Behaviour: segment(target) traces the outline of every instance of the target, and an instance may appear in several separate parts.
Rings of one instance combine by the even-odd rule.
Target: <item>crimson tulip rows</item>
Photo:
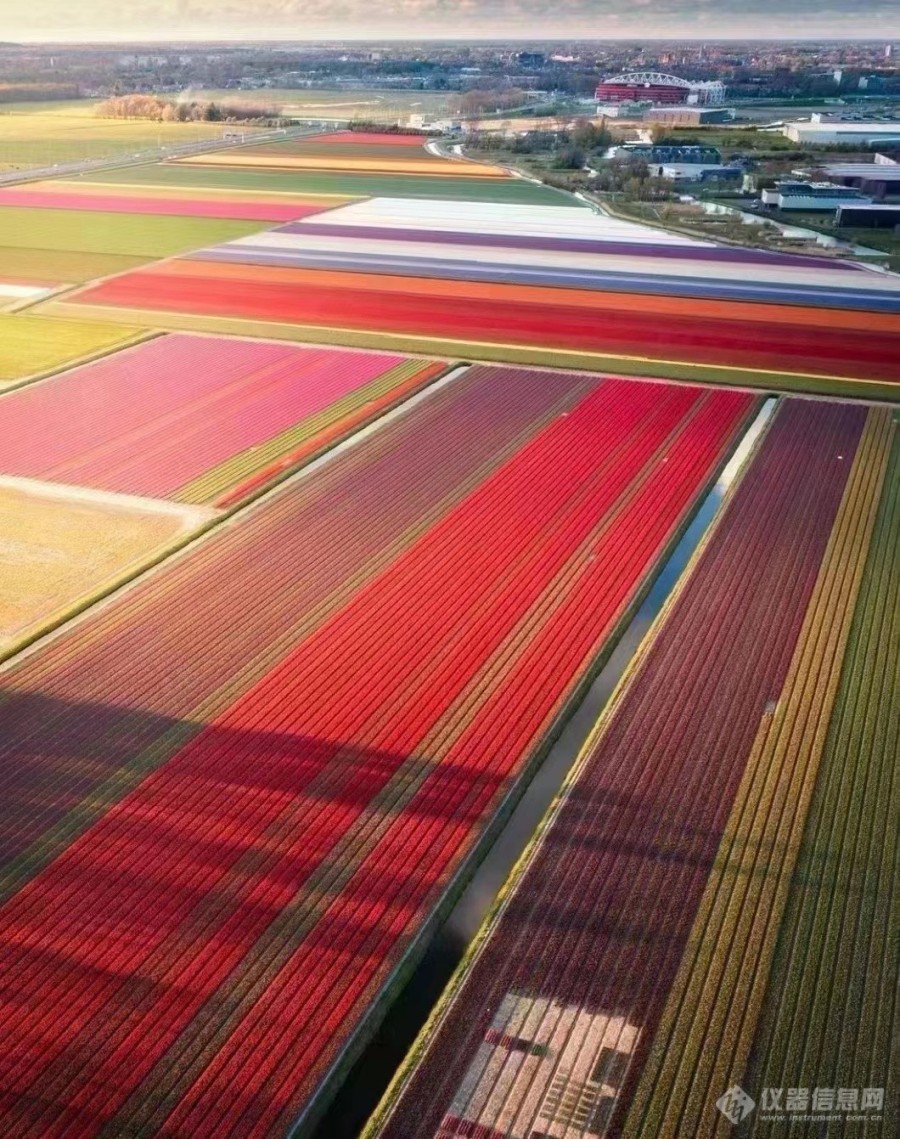
[[[279,1135],[320,1090],[332,1065],[381,1000],[394,972],[501,803],[510,794],[755,404],[743,393],[480,367],[327,466],[255,508],[102,614],[25,665],[0,712],[12,730],[2,748],[19,761],[23,793],[35,794],[26,858],[10,864],[20,884],[0,913],[5,938],[0,975],[17,979],[0,1017],[10,1047],[1,1063],[5,1125],[23,1136],[141,1129],[175,1135]],[[84,741],[100,719],[111,751],[91,760],[63,754],[68,725]],[[16,700],[47,702],[47,727],[35,736],[16,719]],[[141,647],[126,676],[112,669],[129,642]],[[191,609],[190,639],[180,615]]]

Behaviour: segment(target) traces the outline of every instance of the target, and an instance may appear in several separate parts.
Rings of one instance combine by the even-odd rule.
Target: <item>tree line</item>
[[[191,100],[175,100],[156,95],[137,94],[110,97],[98,106],[97,113],[100,117],[122,119],[136,119],[157,122],[221,122],[225,123],[244,122],[264,123],[268,125],[283,125],[284,121],[276,109],[247,103],[219,104],[213,101]]]

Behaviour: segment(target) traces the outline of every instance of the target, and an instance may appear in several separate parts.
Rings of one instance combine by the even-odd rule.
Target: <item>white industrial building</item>
[[[741,168],[724,164],[702,163],[666,163],[657,165],[650,164],[649,168],[651,175],[674,181],[687,182],[698,182],[710,180],[725,179],[740,181],[744,175]]]
[[[786,123],[783,129],[784,136],[796,143],[818,145],[857,145],[865,147],[875,143],[882,145],[892,143],[900,144],[900,122],[829,121],[798,121]]]
[[[833,212],[843,205],[858,205],[862,203],[870,203],[871,199],[854,188],[838,186],[828,183],[783,182],[770,189],[764,189],[761,194],[762,205],[770,208],[784,210]]]

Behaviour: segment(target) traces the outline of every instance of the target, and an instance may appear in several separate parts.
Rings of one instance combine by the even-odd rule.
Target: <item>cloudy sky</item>
[[[888,38],[900,36],[900,2],[894,0],[603,0],[0,0],[0,40],[124,39],[131,38],[272,38],[485,37],[543,37],[548,35],[615,38],[632,36],[653,37],[776,36]]]

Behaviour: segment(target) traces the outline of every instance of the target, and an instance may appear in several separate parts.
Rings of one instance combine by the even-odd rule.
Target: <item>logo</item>
[[[716,1107],[733,1125],[737,1125],[753,1111],[756,1105],[754,1100],[738,1085],[734,1085],[725,1092],[716,1102]]]

